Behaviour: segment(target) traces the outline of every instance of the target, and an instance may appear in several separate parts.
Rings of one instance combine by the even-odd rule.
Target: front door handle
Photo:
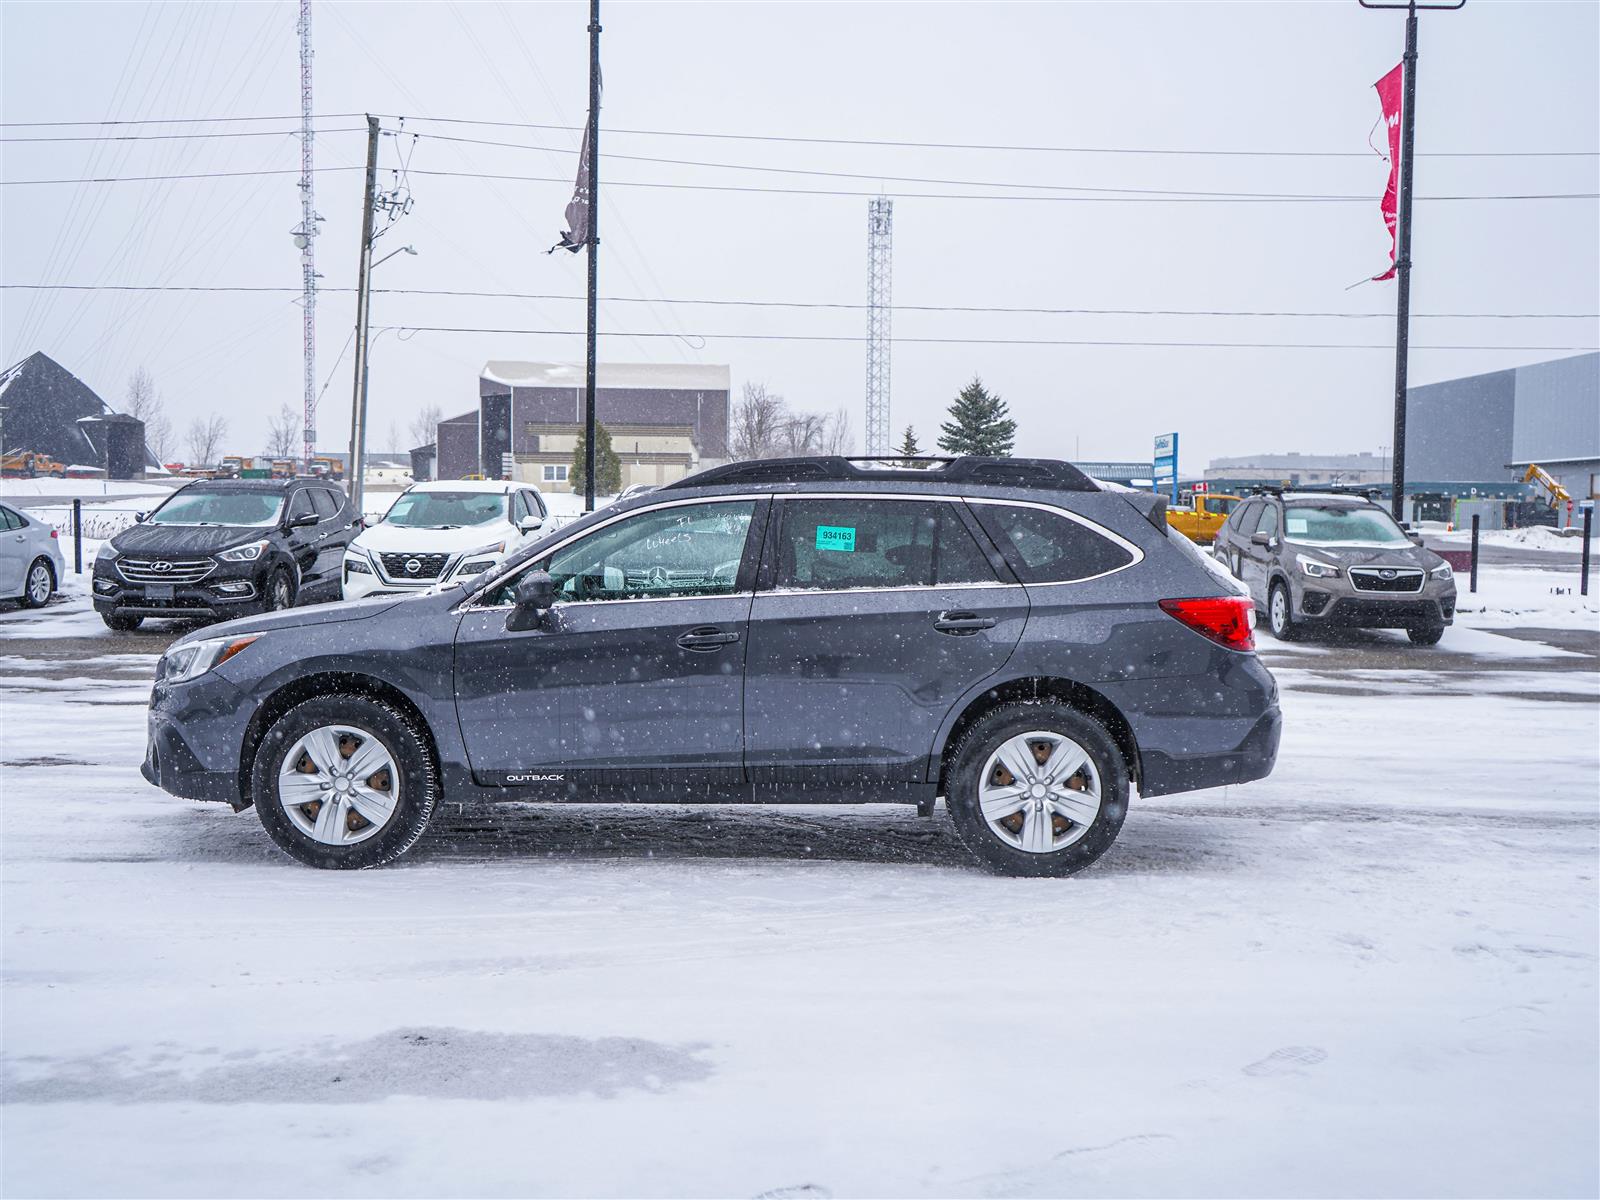
[[[955,635],[971,635],[983,630],[993,628],[997,623],[997,617],[984,617],[969,611],[948,611],[940,614],[934,622],[934,628],[940,632]]]
[[[700,652],[710,652],[738,641],[740,636],[738,632],[726,631],[710,626],[704,626],[689,631],[677,638],[677,644],[684,649]]]

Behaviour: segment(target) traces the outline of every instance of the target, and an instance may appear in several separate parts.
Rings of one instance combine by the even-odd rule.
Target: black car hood
[[[181,557],[208,556],[229,547],[266,538],[276,531],[270,527],[206,526],[138,524],[112,537],[110,545],[119,555],[128,553],[176,558]]]

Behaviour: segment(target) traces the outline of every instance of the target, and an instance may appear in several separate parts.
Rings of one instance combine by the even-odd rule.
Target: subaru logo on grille
[[[408,574],[416,575],[421,569],[422,565],[419,559],[413,557],[407,560],[404,568]]]
[[[173,564],[168,561],[161,560],[151,563],[151,570],[162,573],[169,572],[173,569]]]
[[[1393,569],[1382,569],[1379,573],[1380,577],[1386,580],[1391,580],[1395,578],[1398,573]]]

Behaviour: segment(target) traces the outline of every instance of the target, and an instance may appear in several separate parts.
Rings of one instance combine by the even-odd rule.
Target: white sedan
[[[63,556],[59,548],[57,531],[51,526],[7,506],[0,504],[0,599],[20,599],[27,607],[40,607],[47,603],[62,581],[65,571]]]
[[[415,484],[400,495],[379,523],[370,526],[350,544],[343,559],[342,592],[344,599],[420,592],[441,583],[463,580],[498,565],[509,552],[544,526],[549,513],[540,491],[531,485],[505,481],[441,480]]]

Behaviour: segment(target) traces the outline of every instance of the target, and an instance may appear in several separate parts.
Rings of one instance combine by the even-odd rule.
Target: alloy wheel
[[[278,774],[278,798],[290,820],[300,832],[320,844],[346,847],[376,835],[393,816],[400,792],[401,778],[393,755],[374,734],[352,725],[326,725],[308,732],[293,745],[284,758]]]
[[[1284,588],[1280,586],[1273,590],[1270,600],[1270,615],[1272,632],[1280,638],[1289,626],[1288,599]]]
[[[30,571],[28,579],[28,593],[31,600],[35,605],[42,605],[48,601],[51,590],[51,577],[49,569],[42,563],[36,563]]]
[[[274,579],[271,584],[270,603],[272,609],[278,611],[285,610],[291,607],[291,600],[290,585],[286,576],[280,573]]]
[[[979,780],[979,807],[989,828],[1004,844],[1029,853],[1048,854],[1073,844],[1086,833],[1099,814],[1102,794],[1100,777],[1088,752],[1076,741],[1056,732],[1038,731],[1013,735],[989,756]]]

